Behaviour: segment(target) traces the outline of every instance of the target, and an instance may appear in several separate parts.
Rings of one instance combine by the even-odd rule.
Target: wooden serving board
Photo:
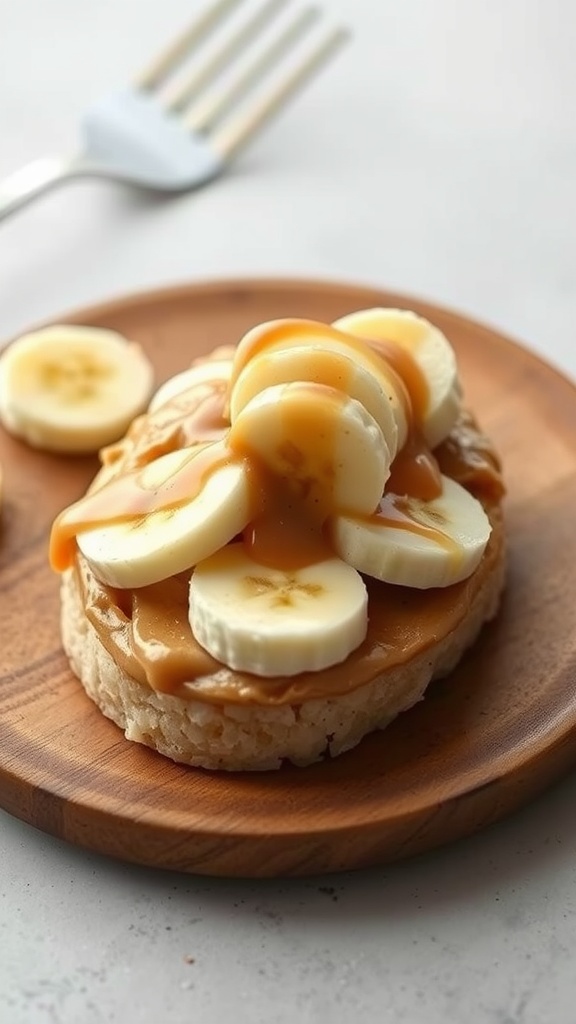
[[[432,686],[424,702],[345,756],[304,769],[287,767],[272,773],[217,774],[179,766],[145,748],[127,742],[119,729],[100,714],[72,675],[60,646],[58,580],[47,565],[46,548],[50,523],[58,510],[82,493],[97,467],[94,459],[54,457],[36,452],[0,431],[0,461],[4,468],[4,501],[0,521],[0,805],[9,812],[53,834],[90,849],[142,864],[213,875],[266,876],[337,871],[404,857],[460,837],[493,822],[528,800],[576,762],[576,389],[536,357],[492,331],[458,315],[404,297],[353,286],[292,281],[237,281],[189,286],[132,297],[63,318],[67,321],[114,328],[142,343],[156,366],[159,383],[217,344],[236,342],[244,331],[258,321],[290,314],[329,321],[354,309],[381,304],[414,308],[437,323],[455,344],[469,401],[503,454],[508,489],[509,581],[501,613],[450,677]]]

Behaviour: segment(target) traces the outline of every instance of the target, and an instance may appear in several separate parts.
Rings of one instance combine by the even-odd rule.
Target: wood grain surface
[[[468,398],[504,457],[508,492],[509,580],[501,614],[451,676],[431,687],[424,702],[346,755],[305,769],[287,768],[271,773],[218,774],[183,767],[124,739],[122,733],[93,706],[71,673],[60,645],[58,580],[47,565],[47,537],[54,514],[82,493],[96,468],[95,459],[54,457],[36,452],[0,431],[0,460],[4,469],[4,501],[0,519],[0,805],[21,819],[88,849],[148,865],[214,875],[267,876],[337,871],[400,858],[451,841],[491,823],[531,798],[576,762],[576,392],[574,386],[526,350],[466,318],[404,297],[341,284],[289,281],[235,281],[191,286],[128,298],[61,319],[118,329],[145,346],[162,381],[217,344],[236,342],[244,330],[261,320],[290,314],[329,321],[351,310],[377,304],[408,306],[431,318],[446,332],[456,349]]]

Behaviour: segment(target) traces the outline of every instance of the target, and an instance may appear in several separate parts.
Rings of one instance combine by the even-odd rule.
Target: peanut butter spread
[[[190,629],[188,615],[189,572],[138,590],[116,590],[99,582],[79,555],[74,565],[88,617],[107,651],[127,673],[156,690],[218,704],[298,704],[307,700],[340,695],[356,689],[387,670],[407,662],[453,630],[465,616],[472,598],[489,574],[502,544],[501,530],[495,529],[479,568],[470,578],[447,588],[422,590],[388,585],[366,578],[369,595],[369,623],[366,641],[341,664],[319,672],[307,672],[296,677],[268,679],[236,672],[215,661],[195,640]],[[465,486],[496,516],[503,489],[499,460],[489,440],[479,431],[470,415],[464,411],[452,433],[427,459],[434,458],[442,472]],[[135,424],[131,435],[129,460],[142,459],[146,444],[166,443],[166,433],[154,433],[145,417]],[[118,457],[114,448],[113,461]]]

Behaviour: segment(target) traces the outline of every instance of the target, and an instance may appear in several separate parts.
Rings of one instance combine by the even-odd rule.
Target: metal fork
[[[327,59],[331,57],[349,35],[342,27],[327,32],[296,61],[251,98],[251,89],[286,56],[306,34],[320,13],[315,7],[304,7],[244,66],[236,60],[266,26],[274,20],[289,0],[266,0],[240,24],[232,27],[218,47],[198,62],[187,76],[171,86],[172,75],[222,21],[246,0],[216,0],[142,72],[131,87],[105,97],[87,112],[82,123],[82,152],[70,159],[37,159],[0,183],[0,220],[55,186],[79,176],[105,177],[164,192],[177,192],[201,187],[222,173],[237,153]],[[231,78],[218,86],[219,75],[232,68]],[[247,95],[250,100],[236,112],[232,109]]]

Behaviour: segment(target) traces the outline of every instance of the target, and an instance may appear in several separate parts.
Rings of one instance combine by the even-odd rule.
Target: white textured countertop
[[[152,201],[112,185],[77,183],[0,225],[0,338],[83,304],[166,283],[226,276],[287,275],[352,280],[412,293],[460,309],[513,335],[574,376],[576,305],[576,65],[573,54],[576,7],[564,0],[329,0],[330,13],[350,23],[356,38],[329,70],[260,139],[229,174],[205,191],[166,202]],[[520,813],[469,840],[402,864],[329,879],[263,883],[203,879],[141,869],[87,854],[0,813],[0,1020],[16,1024],[93,1024],[97,1022],[283,1024],[298,1022],[445,1024],[574,1024],[576,992],[573,951],[576,941],[576,777],[570,777]],[[143,4],[137,0],[0,0],[0,176],[38,155],[73,150],[75,124],[88,101],[123,78],[188,17],[194,0]]]

